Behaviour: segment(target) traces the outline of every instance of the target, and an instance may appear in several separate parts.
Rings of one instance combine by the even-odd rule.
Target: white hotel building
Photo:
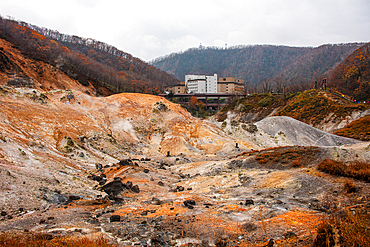
[[[185,75],[185,85],[187,88],[187,93],[217,93],[217,74],[214,74],[214,76],[196,75]]]

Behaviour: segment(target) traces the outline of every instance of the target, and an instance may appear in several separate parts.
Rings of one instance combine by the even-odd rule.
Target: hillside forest
[[[244,80],[248,93],[257,93],[274,92],[278,93],[297,92],[314,88],[315,80],[319,86],[325,78],[329,81],[327,85],[359,100],[369,99],[368,87],[369,83],[368,75],[365,71],[369,69],[369,44],[359,43],[349,43],[347,44],[327,44],[317,47],[296,47],[265,45],[238,46],[225,49],[213,47],[207,47],[193,48],[180,53],[175,53],[155,59],[151,64],[181,79],[187,74],[212,74],[217,73],[219,77],[233,76]]]
[[[103,95],[124,92],[133,92],[155,94],[160,93],[166,85],[175,83],[179,81],[172,76],[154,67],[131,55],[103,42],[60,33],[56,31],[40,27],[23,22],[6,19],[0,16],[0,38],[9,41],[25,55],[34,60],[42,61],[59,69],[86,87],[90,83],[97,87],[105,86],[105,90],[98,90],[97,94]]]
[[[349,95],[353,97],[358,101],[370,101],[370,43],[368,43],[358,49],[335,68],[330,77],[329,86],[336,88],[345,94]]]

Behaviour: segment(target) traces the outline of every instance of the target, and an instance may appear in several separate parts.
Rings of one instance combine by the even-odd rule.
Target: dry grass
[[[299,160],[294,160],[292,163],[292,167],[300,167],[300,165]]]
[[[67,246],[74,247],[112,247],[118,245],[111,244],[102,236],[94,238],[81,237],[72,239],[62,238],[53,238],[50,234],[34,233],[12,233],[6,232],[8,233],[0,233],[0,246],[3,247],[55,247]]]
[[[257,121],[262,119],[266,117],[273,112],[276,108],[280,108],[285,106],[291,97],[293,97],[296,95],[285,95],[266,93],[259,94],[252,94],[242,98],[233,101],[229,104],[222,108],[221,111],[216,114],[216,119],[220,122],[224,121],[227,117],[227,111],[235,111],[243,113],[258,113],[259,116]]]
[[[357,247],[370,246],[370,214],[366,207],[361,207],[363,208],[358,208],[354,211],[347,210],[331,215],[331,217],[323,222],[317,229],[318,234],[314,244],[314,246],[335,246],[336,243],[340,243],[340,246],[350,246]]]
[[[320,123],[327,118],[327,116],[333,113],[334,114],[331,120],[338,119],[336,120],[341,120],[350,115],[354,111],[360,111],[365,110],[368,106],[361,104],[348,104],[348,102],[341,101],[339,102],[332,99],[326,96],[325,92],[317,90],[310,90],[304,92],[296,97],[280,111],[275,115],[284,116],[288,116],[298,120],[306,123],[315,125]]]
[[[358,139],[364,141],[369,141],[370,139],[370,116],[366,116],[351,123],[344,128],[339,130],[334,133],[338,135],[346,137]]]
[[[356,186],[352,181],[347,180],[347,181],[344,182],[344,188],[347,193],[355,193],[357,191]]]
[[[354,178],[368,182],[370,182],[370,164],[368,163],[356,161],[347,164],[343,162],[336,161],[329,159],[325,159],[325,160],[318,164],[318,170],[334,175]]]
[[[247,152],[240,155],[247,156],[255,155],[255,160],[261,165],[265,167],[272,168],[288,168],[292,167],[297,168],[297,167],[306,166],[312,163],[311,161],[321,152],[317,147],[306,147],[296,146],[292,147],[288,147],[279,147],[264,149],[265,150]]]
[[[370,221],[369,204],[368,199],[353,203],[354,205],[341,210],[333,210],[331,214],[327,220],[323,221],[317,230],[318,234],[314,246],[339,246],[338,243],[342,246],[351,246],[355,247],[370,246]],[[362,162],[351,162],[347,164],[342,162],[326,159],[317,166],[319,170],[333,175],[349,177],[370,182],[370,164]],[[344,190],[348,193],[353,193],[357,191],[355,184],[349,180],[344,181]]]

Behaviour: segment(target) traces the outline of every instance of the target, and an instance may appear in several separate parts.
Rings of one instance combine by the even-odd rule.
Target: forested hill
[[[58,68],[72,78],[75,79],[85,86],[92,84],[107,87],[112,93],[127,92],[152,93],[160,93],[166,85],[175,84],[179,81],[173,76],[148,64],[141,60],[108,44],[91,39],[83,38],[66,34],[62,34],[57,31],[39,27],[28,23],[5,19],[0,16],[0,38],[9,41],[25,55],[32,59],[44,62]]]
[[[337,66],[331,75],[329,83],[329,86],[335,88],[343,93],[353,97],[358,101],[370,101],[370,43],[367,43],[358,49],[345,59],[342,63]]]
[[[323,76],[327,77],[334,67],[345,59],[348,55],[364,44],[358,43],[351,43],[347,44],[329,44],[316,47],[296,47],[264,45],[239,46],[226,49],[207,47],[193,48],[181,53],[175,53],[153,60],[151,64],[175,76],[182,81],[185,74],[212,74],[216,73],[220,76],[232,76],[243,79],[251,86],[256,85],[265,80],[273,80],[278,77],[289,83],[304,83],[308,81],[316,80]]]

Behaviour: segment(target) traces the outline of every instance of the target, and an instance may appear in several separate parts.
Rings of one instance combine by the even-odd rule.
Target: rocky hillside
[[[228,117],[230,121],[235,121],[243,123],[253,123],[261,120],[269,116],[288,116],[308,124],[321,130],[332,133],[344,127],[354,121],[362,118],[370,114],[370,108],[368,104],[362,104],[354,103],[346,98],[337,96],[329,91],[313,90],[309,90],[302,93],[281,95],[283,94],[252,94],[234,101],[225,107],[212,118],[220,122],[225,121]]]
[[[1,75],[0,85],[5,85],[13,87],[27,87],[47,91],[55,89],[75,89],[90,95],[109,95],[113,93],[113,91],[103,85],[96,83],[89,83],[85,85],[81,84],[79,81],[72,78],[67,75],[61,70],[44,62],[31,59],[24,55],[20,50],[15,48],[13,44],[2,39],[0,39],[0,77]]]
[[[10,42],[12,46],[20,51],[24,57],[33,60],[47,64],[55,71],[60,71],[77,81],[84,86],[93,86],[98,94],[105,95],[122,92],[133,92],[159,94],[166,85],[178,82],[175,78],[162,71],[151,66],[137,58],[110,45],[98,41],[60,33],[57,31],[39,27],[23,22],[18,22],[0,17],[0,38]],[[6,65],[0,65],[1,70],[7,69]],[[19,73],[22,71],[9,71]],[[37,72],[42,74],[42,70]]]
[[[315,166],[325,158],[348,160],[369,160],[370,156],[368,144],[324,133],[296,120],[281,117],[267,118],[253,125],[243,126],[230,122],[222,129],[213,124],[193,117],[181,107],[157,96],[137,94],[119,94],[106,97],[94,97],[76,90],[59,90],[44,91],[33,88],[1,86],[0,101],[1,106],[0,131],[0,202],[0,230],[7,232],[17,230],[30,233],[40,234],[51,241],[56,241],[62,237],[74,238],[102,236],[115,244],[138,245],[180,246],[186,244],[218,245],[222,243],[227,246],[238,244],[242,246],[267,244],[266,238],[290,246],[296,243],[296,239],[308,245],[314,241],[314,231],[327,212],[328,197],[336,191],[335,204],[350,205],[350,199],[343,188],[344,180],[330,177],[316,170]],[[359,198],[369,189],[366,183],[356,182]]]
[[[315,229],[325,210],[327,199],[322,191],[341,191],[342,182],[320,177],[313,166],[326,158],[368,160],[370,156],[366,143],[331,135],[296,120],[285,117],[264,118],[277,110],[281,111],[305,94],[293,95],[284,99],[271,95],[255,95],[240,101],[233,108],[229,106],[225,120],[215,124],[192,117],[185,109],[158,96],[131,93],[112,95],[108,97],[93,97],[95,87],[83,86],[60,71],[51,69],[48,65],[41,62],[30,61],[3,41],[2,52],[7,70],[16,69],[33,80],[22,80],[14,74],[2,73],[0,96],[1,111],[0,126],[0,177],[3,182],[0,187],[1,201],[1,231],[8,231],[17,229],[47,234],[48,238],[57,238],[63,236],[94,236],[100,233],[114,242],[137,243],[152,243],[157,241],[163,245],[178,245],[204,242],[211,246],[223,241],[232,244],[264,243],[266,235],[290,245],[290,238],[284,238],[290,228],[302,242],[310,243],[314,240],[310,232]],[[231,118],[231,111],[237,109],[248,109],[248,99],[250,105],[256,103],[260,108],[253,119],[262,120],[255,123],[240,123]],[[336,198],[345,206],[347,196]],[[358,184],[360,191],[366,191],[366,185]],[[270,227],[263,226],[267,220]],[[282,226],[281,218],[286,219]]]

